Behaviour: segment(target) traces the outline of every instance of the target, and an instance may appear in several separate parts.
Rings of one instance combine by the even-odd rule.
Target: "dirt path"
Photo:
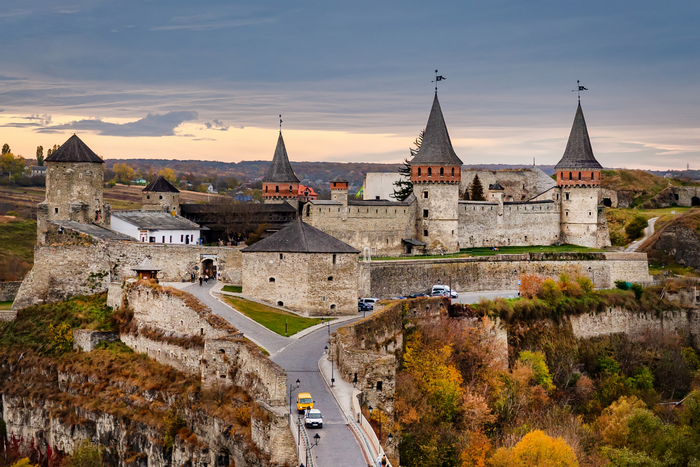
[[[644,231],[644,236],[640,239],[633,242],[627,247],[625,251],[630,252],[635,252],[654,232],[654,226],[655,222],[659,219],[659,217],[656,217],[649,219],[648,224]]]

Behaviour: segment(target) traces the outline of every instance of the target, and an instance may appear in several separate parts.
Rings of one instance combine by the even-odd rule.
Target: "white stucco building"
[[[145,243],[182,244],[198,244],[200,237],[200,231],[207,228],[201,226],[180,216],[165,212],[143,211],[117,211],[112,213],[111,226],[112,230],[122,233]]]

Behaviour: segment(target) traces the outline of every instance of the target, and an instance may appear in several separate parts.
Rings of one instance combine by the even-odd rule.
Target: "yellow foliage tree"
[[[167,181],[173,184],[177,183],[177,179],[173,170],[174,169],[166,168],[158,172],[158,175],[160,175],[164,177]]]
[[[113,167],[114,172],[116,181],[125,184],[130,184],[133,179],[134,179],[135,173],[134,169],[125,163],[116,163]]]
[[[553,438],[548,436],[540,430],[536,430],[527,434],[521,441],[511,448],[499,448],[487,464],[492,467],[578,467],[578,461],[572,448],[561,438]]]
[[[487,454],[491,448],[491,445],[487,436],[480,432],[471,432],[469,434],[467,446],[462,450],[461,457],[461,467],[485,467]]]
[[[36,465],[31,464],[29,458],[23,458],[12,464],[12,466],[10,467],[39,467],[38,464]]]
[[[627,440],[630,429],[629,428],[628,419],[635,413],[641,411],[649,412],[645,403],[634,396],[628,397],[622,396],[603,411],[602,415],[596,420],[595,426],[600,436],[601,443],[607,445],[614,447],[623,447],[627,445]]]

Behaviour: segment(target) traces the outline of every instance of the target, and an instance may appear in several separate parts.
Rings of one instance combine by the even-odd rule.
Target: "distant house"
[[[149,211],[113,211],[111,217],[111,228],[115,231],[129,236],[146,243],[181,244],[199,244],[201,230],[207,230],[207,227],[202,227],[198,224],[180,216],[165,212]]]
[[[46,176],[46,167],[44,166],[32,166],[31,169],[31,175],[32,177],[41,176]]]
[[[207,189],[207,193],[214,194],[219,193],[211,183],[206,183],[205,185]]]
[[[298,197],[300,201],[306,201],[315,200],[318,198],[318,194],[311,187],[304,185],[300,184],[298,190]]]

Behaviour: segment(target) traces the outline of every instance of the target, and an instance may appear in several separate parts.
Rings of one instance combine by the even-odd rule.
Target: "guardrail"
[[[289,416],[290,420],[290,429],[292,432],[293,436],[299,447],[298,458],[298,462],[304,463],[305,467],[318,467],[312,455],[311,451],[312,447],[309,441],[308,434],[299,417],[295,418],[290,412]],[[304,459],[302,459],[301,446],[302,441],[304,444]],[[301,439],[299,439],[299,434],[302,434]]]

